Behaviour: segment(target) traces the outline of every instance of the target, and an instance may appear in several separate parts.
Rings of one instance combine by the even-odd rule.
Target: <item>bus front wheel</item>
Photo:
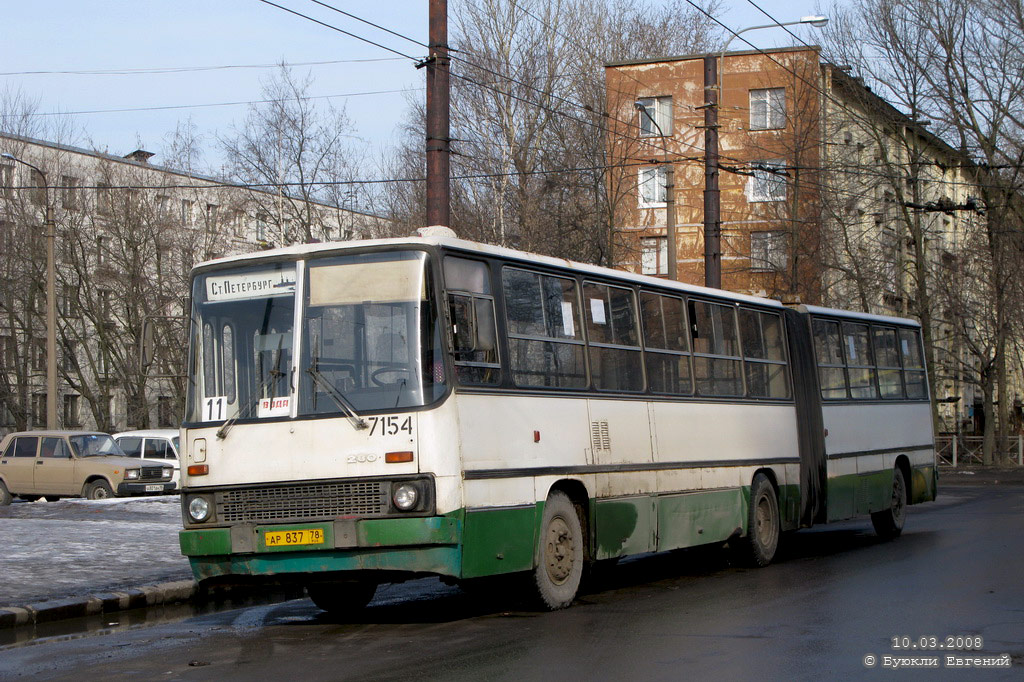
[[[778,503],[774,487],[769,479],[763,473],[757,473],[754,478],[751,487],[747,535],[737,540],[740,559],[745,563],[759,567],[767,566],[774,558],[780,538],[780,524]]]
[[[901,534],[906,516],[906,502],[907,498],[905,480],[901,469],[897,465],[894,469],[890,508],[871,514],[872,524],[878,536],[885,539],[895,538]]]
[[[553,491],[546,501],[542,519],[538,550],[538,564],[534,570],[533,581],[537,598],[541,606],[549,610],[557,610],[569,606],[575,597],[580,584],[584,563],[584,551],[582,525],[579,512],[568,496],[559,491]]]
[[[333,616],[350,616],[366,607],[372,599],[377,589],[377,583],[363,581],[328,581],[311,583],[306,586],[309,597],[317,607]]]

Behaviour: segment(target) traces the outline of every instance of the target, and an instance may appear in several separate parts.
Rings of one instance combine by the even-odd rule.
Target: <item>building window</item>
[[[212,228],[217,225],[219,205],[208,203],[205,208],[207,225]]]
[[[663,237],[654,237],[652,238],[641,238],[641,273],[648,275],[667,275],[668,254],[667,238]]]
[[[65,341],[62,345],[62,367],[63,371],[70,373],[75,370],[77,363],[76,355],[77,351],[77,343],[73,341]]]
[[[641,98],[637,100],[638,126],[642,137],[663,136],[672,136],[672,99],[669,95],[660,97]]]
[[[108,237],[101,236],[96,238],[97,248],[97,265],[102,265],[107,261],[108,253],[107,255],[108,247]]]
[[[750,237],[750,252],[751,270],[755,272],[784,272],[787,265],[787,233],[782,231],[765,231],[763,232],[751,232]]]
[[[782,129],[786,127],[786,113],[785,88],[772,88],[770,89],[757,89],[751,90],[749,95],[750,117],[750,130]]]
[[[108,320],[110,316],[110,290],[101,289],[97,291],[99,307],[99,315],[101,320]]]
[[[173,413],[173,402],[171,396],[158,396],[158,423],[160,427],[169,427],[174,426]]]
[[[257,216],[256,223],[256,233],[255,237],[256,241],[267,241],[267,228],[268,218],[266,214],[261,214]]]
[[[31,176],[32,189],[30,195],[32,203],[38,206],[45,206],[47,203],[47,188],[46,177],[40,172],[31,168],[30,178]]]
[[[182,225],[192,225],[192,207],[193,203],[191,200],[183,199],[180,205],[180,221]]]
[[[768,160],[766,161],[757,161],[750,163],[754,173],[747,183],[747,198],[749,202],[785,201],[786,197],[786,173],[784,160]]]
[[[2,190],[3,196],[9,198],[11,197],[13,193],[15,169],[13,163],[4,163],[0,165],[0,190]]]
[[[63,398],[63,423],[65,428],[73,428],[81,426],[79,405],[80,401],[80,396],[76,395],[65,395]]]
[[[112,211],[112,197],[111,190],[108,184],[102,182],[98,182],[96,192],[96,202],[97,212],[101,215],[110,215]]]
[[[62,207],[66,210],[78,210],[80,206],[78,193],[79,183],[79,179],[71,176],[62,176],[61,181],[61,195]]]
[[[79,317],[79,286],[75,285],[66,284],[63,286],[62,295],[60,301],[60,308],[62,316],[67,317]]]
[[[667,198],[666,185],[667,180],[665,166],[655,166],[639,169],[639,207],[644,208],[664,206]]]
[[[45,393],[32,394],[32,404],[33,428],[40,428],[46,424],[46,419],[47,397]]]

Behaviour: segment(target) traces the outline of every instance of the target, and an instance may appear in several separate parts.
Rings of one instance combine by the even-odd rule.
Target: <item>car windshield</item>
[[[84,435],[72,436],[69,438],[72,448],[77,456],[82,457],[111,455],[122,456],[126,456],[123,451],[109,435],[101,434],[88,434]]]

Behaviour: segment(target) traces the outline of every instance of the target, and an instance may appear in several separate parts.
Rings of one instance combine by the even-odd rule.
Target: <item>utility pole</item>
[[[718,108],[719,108],[718,59],[717,55],[708,55],[703,58],[705,99],[704,108],[705,170],[704,209],[704,242],[705,286],[712,288],[721,288],[721,233],[720,210]]]
[[[426,193],[426,222],[428,226],[437,225],[450,226],[450,96],[449,61],[447,39],[447,0],[429,0],[429,33],[428,40],[430,53],[426,61],[427,74],[426,121],[426,164],[427,168]]]

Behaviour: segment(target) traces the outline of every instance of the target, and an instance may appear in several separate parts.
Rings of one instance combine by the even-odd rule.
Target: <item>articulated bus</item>
[[[301,583],[319,608],[344,613],[367,605],[379,584],[432,574],[455,583],[518,573],[543,608],[565,608],[576,596],[585,563],[644,553],[726,542],[750,565],[768,565],[784,532],[866,514],[886,538],[900,534],[908,505],[935,499],[937,474],[927,378],[917,322],[772,301],[460,240],[430,227],[417,237],[297,246],[206,262],[193,271],[187,405],[183,429],[181,548],[198,580],[279,580]]]

